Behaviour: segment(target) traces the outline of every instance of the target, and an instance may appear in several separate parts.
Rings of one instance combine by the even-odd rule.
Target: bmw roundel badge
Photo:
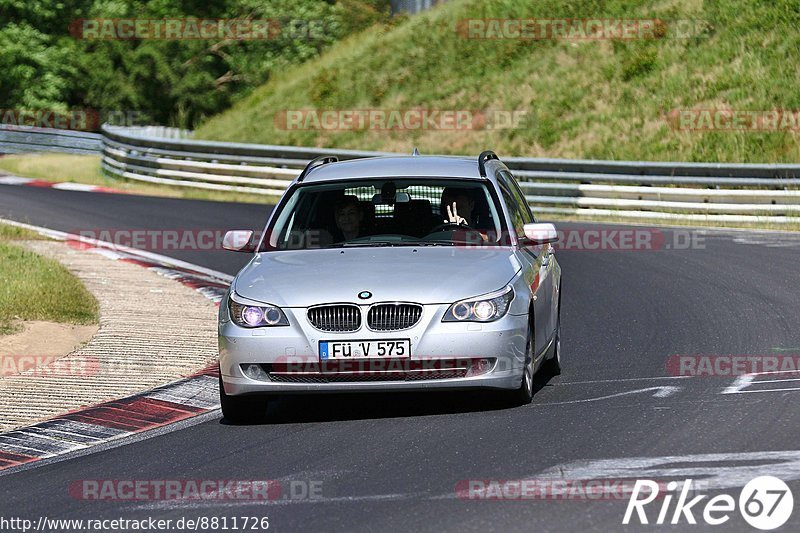
[[[358,294],[358,298],[365,300],[370,298],[372,297],[372,293],[368,291],[363,291]]]

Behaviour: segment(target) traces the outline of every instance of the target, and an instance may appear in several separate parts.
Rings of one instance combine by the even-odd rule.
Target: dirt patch
[[[0,376],[6,376],[16,374],[22,371],[30,371],[41,365],[46,365],[75,351],[87,344],[98,331],[98,325],[77,325],[63,324],[46,321],[30,321],[22,323],[22,331],[9,335],[0,336]]]

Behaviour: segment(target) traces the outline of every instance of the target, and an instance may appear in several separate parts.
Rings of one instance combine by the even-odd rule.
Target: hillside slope
[[[782,131],[688,131],[676,128],[676,110],[800,110],[800,8],[794,0],[777,0],[757,3],[750,0],[664,0],[658,1],[582,0],[566,3],[560,0],[453,1],[391,27],[374,27],[339,43],[317,59],[283,72],[230,110],[210,119],[196,132],[199,138],[235,141],[387,150],[405,152],[417,145],[422,153],[476,153],[490,146],[501,154],[585,158],[754,162],[800,161],[798,124],[781,122]],[[464,19],[506,18],[620,18],[624,19],[694,20],[695,37],[615,40],[565,40],[469,39],[463,37]],[[516,129],[321,129],[306,121],[304,129],[284,127],[287,110],[402,110],[416,107],[443,110],[523,110],[528,113]],[[703,126],[703,122],[686,122],[687,127]]]

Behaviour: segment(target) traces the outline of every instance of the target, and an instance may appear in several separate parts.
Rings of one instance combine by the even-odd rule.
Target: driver
[[[362,227],[364,216],[363,212],[356,197],[348,195],[336,202],[334,209],[334,215],[336,227],[343,238],[335,240],[349,241],[361,236],[363,229]]]
[[[473,196],[469,190],[455,187],[446,187],[443,192],[441,202],[440,212],[444,218],[443,222],[462,225],[470,225],[470,222],[474,223],[473,214],[475,203]]]

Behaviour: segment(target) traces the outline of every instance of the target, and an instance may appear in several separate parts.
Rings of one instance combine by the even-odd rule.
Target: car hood
[[[257,254],[237,276],[234,285],[235,292],[243,297],[284,307],[304,307],[331,302],[362,302],[357,296],[361,291],[369,291],[374,295],[363,302],[404,301],[432,304],[448,303],[500,289],[510,281],[522,267],[510,249],[459,248],[448,247],[418,247],[357,248],[269,252]]]

